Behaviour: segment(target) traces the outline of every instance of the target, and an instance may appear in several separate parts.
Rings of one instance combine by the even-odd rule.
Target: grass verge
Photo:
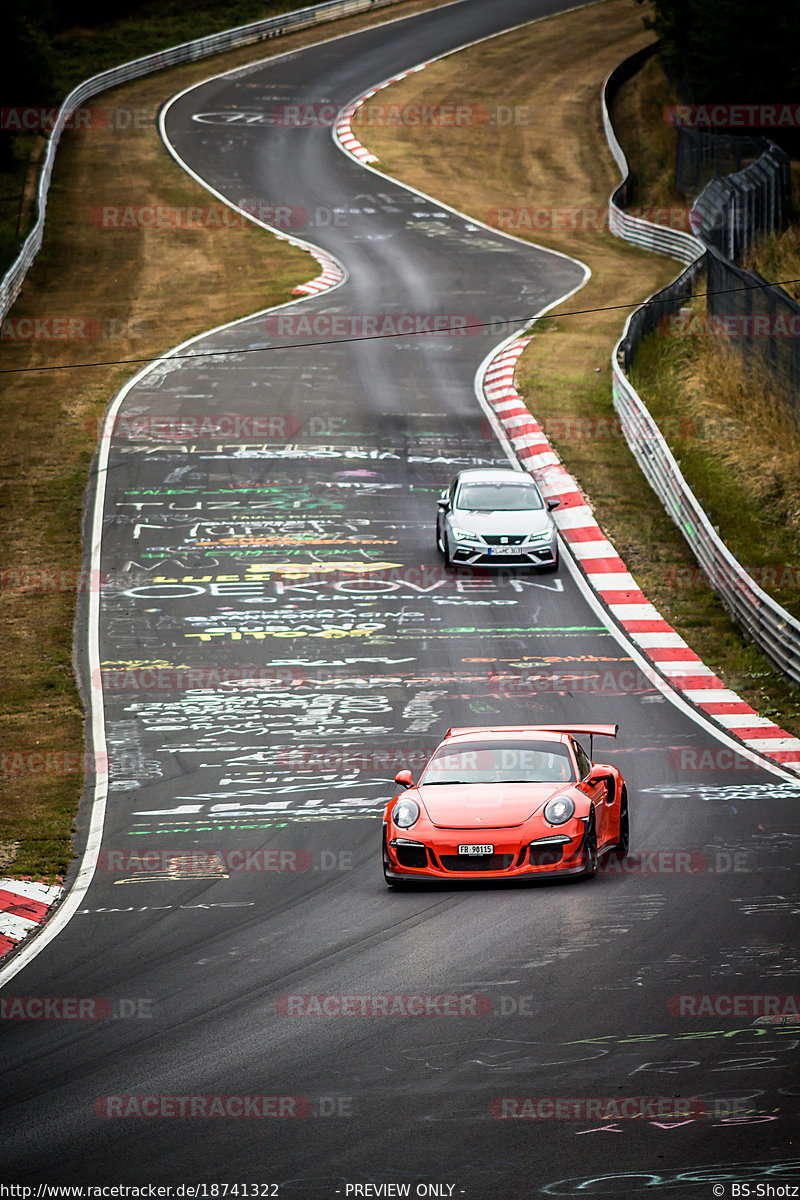
[[[72,858],[70,835],[83,784],[83,715],[72,668],[73,621],[81,561],[80,520],[82,499],[100,420],[108,402],[133,371],[132,366],[75,367],[85,361],[153,357],[202,330],[290,299],[293,286],[319,274],[311,256],[253,227],[180,229],[102,228],[92,223],[92,211],[104,205],[206,205],[210,197],[171,160],[158,136],[155,120],[159,106],[178,90],[215,73],[267,56],[272,47],[262,44],[146,78],[97,98],[102,106],[145,114],[133,127],[69,131],[60,145],[49,199],[45,241],[3,331],[0,365],[5,372],[45,366],[47,371],[4,375],[0,407],[0,617],[5,631],[0,643],[0,676],[5,680],[0,708],[0,871],[50,880],[62,876]],[[281,38],[276,53],[436,5],[415,1]]]
[[[657,331],[641,341],[630,378],[660,426],[672,430],[668,440],[684,474],[717,531],[758,583],[794,616],[800,616],[800,438],[786,399],[766,367],[746,369],[738,352],[717,336],[663,338]],[[707,586],[697,570],[694,586]]]
[[[593,276],[582,292],[536,325],[536,335],[520,361],[518,378],[530,409],[544,427],[569,471],[579,480],[600,523],[648,597],[694,649],[745,701],[795,734],[800,734],[800,694],[770,668],[755,648],[743,638],[710,588],[698,583],[694,558],[642,475],[618,429],[611,394],[610,353],[622,330],[623,313],[602,309],[641,300],[675,276],[679,267],[671,260],[636,249],[602,231],[607,198],[619,179],[602,130],[599,99],[602,81],[613,67],[652,38],[642,27],[642,8],[625,0],[607,0],[602,4],[554,18],[451,56],[381,93],[382,101],[395,104],[498,104],[530,114],[530,120],[499,129],[371,127],[364,118],[358,135],[379,157],[379,168],[473,216],[530,240],[579,258],[590,265]],[[671,202],[667,179],[662,170],[658,189],[640,189],[639,204]],[[654,82],[647,78],[645,99],[628,101],[631,112],[652,110]],[[592,430],[589,436],[565,438],[558,430]],[[595,308],[591,315],[566,316],[574,308]],[[664,161],[660,149],[652,161]]]

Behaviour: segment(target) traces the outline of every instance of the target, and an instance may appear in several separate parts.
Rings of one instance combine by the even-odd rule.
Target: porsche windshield
[[[462,743],[440,747],[425,769],[420,780],[419,786],[461,783],[470,784],[556,782],[576,782],[576,776],[566,745],[559,742],[510,740],[496,743]]]
[[[467,483],[462,485],[459,491],[456,504],[457,508],[473,511],[490,512],[501,511],[506,512],[539,510],[543,509],[543,502],[537,488],[529,483],[501,482],[503,483]]]

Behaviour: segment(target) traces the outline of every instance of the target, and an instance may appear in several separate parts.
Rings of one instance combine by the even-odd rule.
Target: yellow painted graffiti
[[[247,629],[243,630],[227,629],[212,629],[199,633],[186,634],[186,638],[195,638],[206,642],[216,637],[229,637],[233,640],[240,640],[244,637],[250,637],[260,641],[271,637],[289,639],[307,637],[329,639],[359,637],[368,637],[382,630],[384,626],[380,624],[353,628],[327,627],[315,632],[296,627],[268,629]]]
[[[155,576],[150,582],[154,584],[187,584],[217,582],[256,582],[261,576],[277,574],[298,579],[318,575],[328,575],[336,573],[365,574],[400,568],[402,564],[394,562],[333,561],[335,562],[315,562],[303,564],[285,562],[248,564],[245,575],[237,574],[190,576]]]

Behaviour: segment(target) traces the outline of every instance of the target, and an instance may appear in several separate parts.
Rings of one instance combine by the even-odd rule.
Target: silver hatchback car
[[[556,499],[545,502],[534,480],[528,474],[508,468],[467,469],[459,473],[438,500],[437,543],[447,565],[463,564],[487,567],[517,565],[529,565],[552,571],[559,567],[557,531],[550,511],[560,504]]]

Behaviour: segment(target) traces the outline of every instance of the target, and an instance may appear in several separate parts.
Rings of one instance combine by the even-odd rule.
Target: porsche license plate
[[[492,855],[494,852],[494,845],[459,845],[458,850],[459,855],[471,856]]]

